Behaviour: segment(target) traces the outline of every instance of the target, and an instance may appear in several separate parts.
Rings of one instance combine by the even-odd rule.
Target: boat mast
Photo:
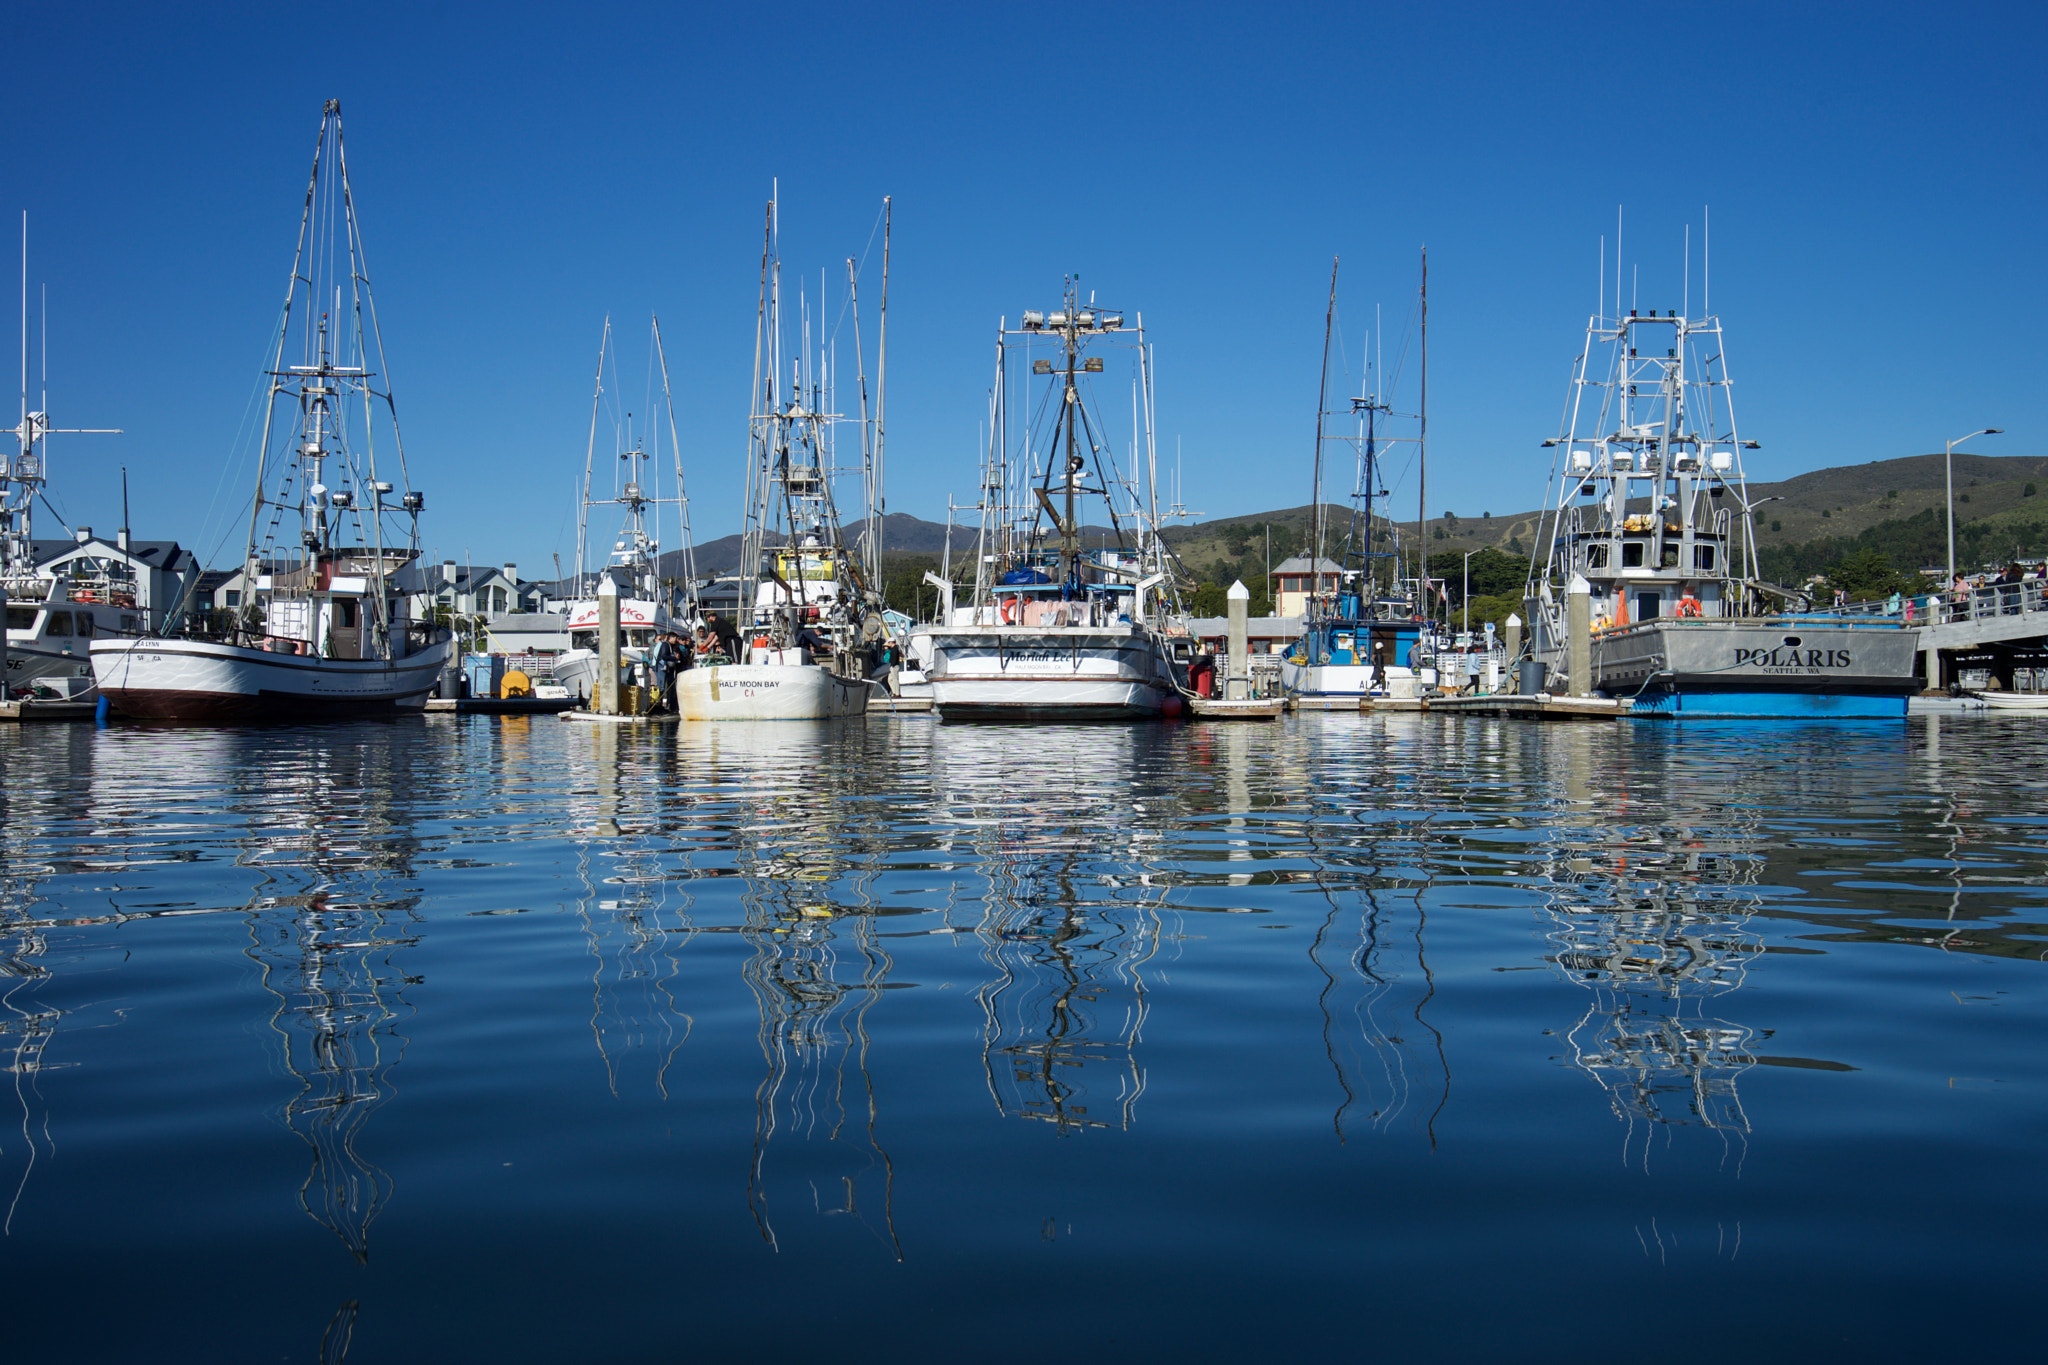
[[[1064,516],[1061,526],[1063,583],[1076,582],[1079,576],[1079,546],[1075,521],[1077,474],[1083,462],[1077,452],[1078,437],[1076,422],[1079,401],[1076,377],[1079,350],[1078,295],[1076,288],[1070,281],[1067,292],[1067,324],[1064,337],[1066,354],[1064,401],[1066,463],[1064,475]]]
[[[269,502],[266,496],[271,435],[274,427],[277,397],[284,390],[286,374],[282,356],[290,336],[291,317],[301,279],[330,118],[338,116],[338,102],[329,100],[324,107],[303,207],[301,224],[279,324],[270,373],[264,428],[258,451],[255,488],[244,568],[245,593],[253,592],[260,570],[260,529],[262,510]]]
[[[764,385],[762,371],[769,320],[769,262],[773,247],[776,200],[771,198],[764,213],[764,242],[757,307],[757,324],[753,376],[750,388],[749,453],[746,474],[747,521],[743,534],[739,612],[751,612],[758,580],[764,521],[768,495],[766,434],[760,414],[772,407],[773,377]]]
[[[1421,256],[1420,318],[1420,383],[1418,437],[1418,593],[1421,608],[1428,611],[1427,532],[1426,500],[1427,366],[1427,252],[1425,244]]]
[[[1334,255],[1326,314],[1326,323],[1317,402],[1313,467],[1311,561],[1309,567],[1311,590],[1309,614],[1313,615],[1313,606],[1320,578],[1320,564],[1323,559],[1325,530],[1322,485],[1324,418],[1327,400],[1327,378],[1328,360],[1334,321],[1334,304],[1340,257]]]
[[[47,436],[51,434],[120,434],[119,429],[55,429],[49,425],[47,391],[47,354],[46,321],[43,345],[43,411],[32,412],[27,408],[29,363],[27,289],[27,254],[28,214],[22,213],[21,287],[21,394],[20,421],[15,431],[18,449],[11,461],[0,455],[0,581],[31,582],[35,579],[35,556],[32,529],[32,505],[47,483],[48,463]],[[124,526],[127,521],[124,496]]]
[[[869,511],[870,533],[869,540],[870,558],[869,585],[879,595],[881,582],[881,538],[885,513],[884,474],[884,421],[886,390],[886,328],[892,218],[892,196],[884,196],[884,247],[879,329],[878,362],[873,468]]]
[[[587,565],[587,521],[592,500],[595,438],[601,402],[604,365],[609,346],[610,322],[607,314],[602,328],[600,349],[593,384],[593,403],[587,442],[585,474],[579,512],[576,559],[577,573],[577,594],[582,596]]]
[[[697,583],[694,556],[693,534],[673,407],[672,393],[657,316],[651,315],[653,337],[660,370],[671,438],[672,457],[675,467],[676,493],[682,537],[682,565],[685,588],[685,598],[694,616],[697,600]]]

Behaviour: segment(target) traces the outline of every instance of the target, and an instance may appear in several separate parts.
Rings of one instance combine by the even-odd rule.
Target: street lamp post
[[[1472,551],[1465,552],[1461,574],[1462,578],[1462,593],[1461,602],[1463,617],[1462,630],[1469,635],[1469,559],[1485,547],[1480,547]]]
[[[1956,578],[1954,496],[1953,483],[1953,451],[1955,446],[1981,435],[1994,434],[2003,434],[2002,429],[1982,429],[1947,442],[1945,450],[1945,468],[1947,516],[1947,583],[1944,588],[1952,588]]]

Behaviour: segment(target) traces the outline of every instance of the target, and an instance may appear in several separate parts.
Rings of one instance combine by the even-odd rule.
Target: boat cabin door
[[[357,659],[362,657],[360,600],[352,597],[334,597],[329,604],[327,632],[330,656],[345,659]]]

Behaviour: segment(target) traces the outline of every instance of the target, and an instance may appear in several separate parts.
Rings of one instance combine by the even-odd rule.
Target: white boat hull
[[[1396,664],[1377,671],[1381,674],[1378,686],[1374,686],[1375,669],[1367,665],[1318,665],[1296,664],[1284,657],[1279,668],[1283,690],[1290,697],[1317,698],[1364,698],[1372,696],[1406,699],[1421,696],[1423,682],[1414,669]]]
[[[675,693],[678,716],[685,721],[811,720],[864,715],[872,688],[863,680],[840,677],[821,665],[802,664],[705,665],[685,670],[676,678]]]
[[[454,640],[445,633],[436,643],[398,660],[347,660],[283,654],[215,642],[172,639],[94,641],[91,647],[91,663],[99,688],[113,710],[135,718],[223,723],[324,719],[421,708],[455,649]]]
[[[932,661],[928,670],[933,708],[941,720],[1115,720],[1180,714],[1183,702],[1170,665],[1155,637],[1136,628],[967,626],[931,630]]]
[[[2048,714],[2048,694],[1998,694],[1981,692],[1972,695],[1968,700],[1969,705],[1997,711],[2024,714]]]

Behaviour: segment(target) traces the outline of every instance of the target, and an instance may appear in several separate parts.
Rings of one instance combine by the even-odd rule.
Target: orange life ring
[[[1002,600],[1000,608],[1000,620],[1002,624],[1016,624],[1018,617],[1021,599],[1015,596]]]

